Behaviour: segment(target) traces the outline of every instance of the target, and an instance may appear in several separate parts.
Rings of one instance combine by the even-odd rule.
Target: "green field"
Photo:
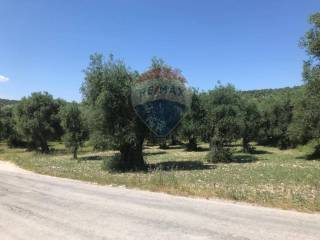
[[[205,161],[208,148],[205,144],[201,145],[203,151],[193,152],[186,152],[182,146],[174,146],[167,150],[161,150],[156,146],[152,147],[146,146],[144,150],[145,158],[149,165],[149,171],[118,173],[110,173],[102,169],[102,161],[116,152],[92,152],[88,146],[79,153],[80,163],[72,159],[70,153],[65,152],[63,145],[56,143],[51,146],[56,150],[50,155],[45,155],[21,149],[8,149],[5,144],[0,144],[0,159],[10,161],[23,168],[43,174],[55,176],[82,180],[100,184],[107,184],[154,191],[158,191],[178,195],[208,198],[216,197],[259,204],[259,205],[277,207],[288,209],[294,209],[302,211],[320,211],[320,161],[314,160],[306,160],[306,147],[287,150],[280,150],[270,147],[256,146],[256,153],[251,155],[240,153],[238,147],[233,148],[235,152],[233,162],[229,163],[210,164]]]

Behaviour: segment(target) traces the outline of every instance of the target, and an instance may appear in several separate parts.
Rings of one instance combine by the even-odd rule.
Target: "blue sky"
[[[0,0],[0,98],[18,99],[35,91],[47,91],[57,97],[61,97],[70,100],[81,100],[80,88],[84,76],[82,70],[86,68],[91,53],[98,52],[107,55],[111,52],[132,68],[141,72],[148,67],[153,56],[161,57],[169,64],[182,70],[190,85],[202,89],[212,89],[218,81],[234,84],[237,89],[250,89],[273,88],[298,85],[302,83],[301,78],[302,61],[306,58],[305,52],[298,47],[299,40],[309,27],[308,18],[310,14],[320,10],[319,0],[268,0],[263,1],[249,0],[210,0],[161,0],[156,1],[138,0],[57,0],[53,1],[45,0]]]

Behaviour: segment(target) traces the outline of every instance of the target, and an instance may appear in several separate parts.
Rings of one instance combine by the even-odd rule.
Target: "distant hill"
[[[18,102],[17,100],[13,100],[3,99],[0,98],[0,106],[9,105],[14,104]]]
[[[303,88],[303,86],[296,86],[294,87],[289,87],[273,89],[267,89],[255,90],[241,91],[241,95],[242,94],[246,96],[255,98],[260,101],[266,98],[268,98],[272,96],[286,95],[291,97],[295,95],[300,93],[300,92]]]
[[[295,94],[299,94],[299,93],[303,88],[303,86],[296,86],[294,87],[289,87],[273,89],[266,89],[252,90],[240,91],[240,92],[242,95],[250,97],[255,98],[259,101],[263,101],[263,99],[270,98],[268,97],[282,95],[287,95],[291,97],[295,95]],[[0,97],[0,106],[15,104],[15,103],[19,102],[18,100],[14,100],[2,99]]]

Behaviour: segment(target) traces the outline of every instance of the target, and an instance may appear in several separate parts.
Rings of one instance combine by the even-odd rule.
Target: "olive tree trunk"
[[[41,141],[40,148],[41,148],[41,152],[44,153],[49,153],[49,147],[47,142],[45,141]]]
[[[249,139],[247,137],[243,137],[242,144],[242,151],[246,153],[250,153],[251,149],[251,147],[249,143]]]
[[[78,147],[76,146],[74,147],[73,148],[73,159],[77,159],[78,157],[77,158]]]
[[[130,144],[131,143],[126,143],[121,145],[120,148],[120,161],[123,162],[126,167],[127,170],[137,170],[144,169],[146,166],[143,156],[143,140],[139,140],[138,142]]]
[[[194,137],[192,136],[188,138],[187,150],[190,151],[196,151],[197,149],[197,139]]]

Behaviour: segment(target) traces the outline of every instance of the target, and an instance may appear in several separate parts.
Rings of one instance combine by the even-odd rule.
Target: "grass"
[[[50,155],[44,155],[37,153],[29,152],[24,149],[8,149],[5,144],[0,144],[0,159],[10,161],[21,167],[38,173],[61,177],[76,179],[97,183],[164,192],[177,195],[190,196],[209,198],[216,197],[258,204],[265,206],[311,212],[320,210],[320,160],[307,160],[306,155],[309,150],[305,147],[287,150],[280,150],[270,147],[257,146],[256,153],[251,155],[240,153],[237,149],[232,163],[208,164],[205,159],[208,146],[202,145],[202,151],[194,152],[188,152],[179,146],[164,150],[154,147],[146,146],[144,150],[146,160],[150,166],[150,171],[141,172],[110,173],[101,169],[103,159],[116,153],[114,152],[91,152],[89,147],[83,148],[79,154],[80,162],[73,160],[70,153],[65,152],[63,145],[55,143],[55,152]]]

